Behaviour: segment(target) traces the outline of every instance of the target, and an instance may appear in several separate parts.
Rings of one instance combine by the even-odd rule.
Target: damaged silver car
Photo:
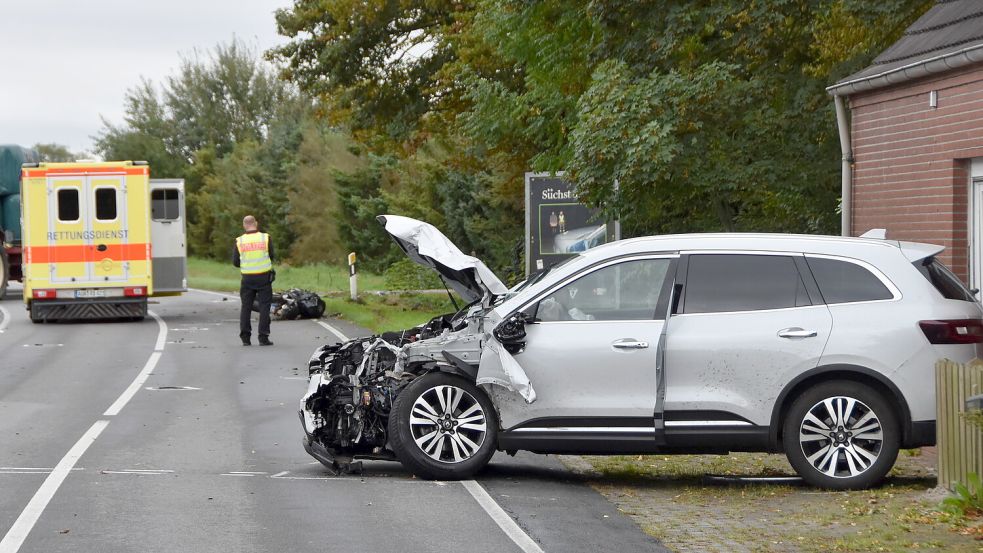
[[[416,328],[319,347],[310,359],[310,384],[299,405],[306,450],[334,472],[356,469],[360,459],[397,460],[420,478],[464,479],[483,469],[495,451],[589,454],[784,452],[795,469],[808,483],[829,488],[862,488],[878,483],[893,465],[899,449],[935,443],[934,362],[942,357],[964,362],[978,355],[983,337],[983,311],[973,295],[935,259],[942,247],[877,239],[755,234],[714,234],[647,237],[615,242],[585,251],[509,290],[482,261],[464,254],[432,225],[404,217],[388,215],[378,218],[402,250],[415,262],[433,269],[468,305]]]

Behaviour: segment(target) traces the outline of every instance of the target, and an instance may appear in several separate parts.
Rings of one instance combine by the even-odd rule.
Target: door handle
[[[777,336],[784,338],[808,338],[817,336],[818,332],[814,330],[807,330],[797,327],[790,327],[778,331]]]
[[[612,347],[620,349],[645,349],[649,347],[649,343],[645,341],[640,341],[633,339],[627,338],[616,341],[612,343]]]

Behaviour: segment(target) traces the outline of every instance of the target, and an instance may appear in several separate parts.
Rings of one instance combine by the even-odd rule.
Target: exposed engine
[[[310,384],[307,393],[301,402],[301,417],[307,436],[303,442],[307,451],[335,473],[360,470],[360,466],[354,458],[395,460],[395,456],[387,446],[389,415],[396,396],[414,377],[436,366],[433,359],[418,359],[407,369],[408,354],[401,347],[420,341],[437,337],[450,330],[454,318],[451,314],[436,317],[424,325],[403,331],[349,341],[343,344],[322,346],[315,351],[309,362]]]

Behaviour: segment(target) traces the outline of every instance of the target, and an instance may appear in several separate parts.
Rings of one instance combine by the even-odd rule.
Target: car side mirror
[[[533,318],[525,312],[517,312],[508,317],[493,330],[493,334],[498,341],[503,344],[507,351],[512,354],[516,354],[522,351],[525,345],[526,332],[525,325],[534,322]]]

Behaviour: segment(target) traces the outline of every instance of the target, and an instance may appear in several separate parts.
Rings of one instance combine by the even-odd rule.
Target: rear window
[[[884,284],[881,280],[865,268],[855,263],[839,260],[822,258],[808,257],[807,262],[816,280],[826,304],[846,303],[867,301],[886,300],[894,298],[893,294]]]
[[[96,219],[102,221],[111,221],[117,219],[117,196],[115,188],[97,188],[95,191],[95,203]]]
[[[80,220],[80,212],[79,193],[78,189],[72,188],[60,188],[57,193],[57,201],[58,219],[62,222],[73,222]]]
[[[152,219],[159,221],[170,221],[177,220],[180,216],[180,208],[179,193],[178,189],[165,188],[167,189],[153,189],[151,196],[151,203]]]
[[[976,298],[948,268],[934,257],[930,257],[923,260],[915,262],[914,265],[919,271],[939,292],[944,298],[965,301],[976,301]]]

